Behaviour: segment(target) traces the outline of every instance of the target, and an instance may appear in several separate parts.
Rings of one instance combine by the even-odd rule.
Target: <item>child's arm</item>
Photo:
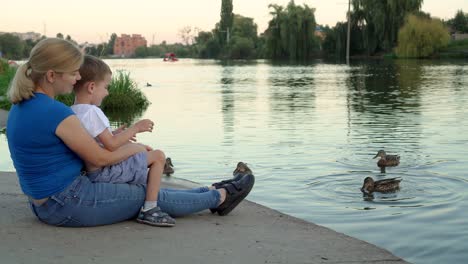
[[[124,124],[122,125],[116,129],[111,132],[114,136],[122,132],[126,129],[127,129],[127,128],[126,124]],[[130,141],[135,142],[136,142],[136,138],[134,135],[130,140]]]
[[[149,131],[147,132],[152,132],[153,127],[154,123],[149,119],[145,119],[139,121],[130,127],[115,135],[113,135],[107,128],[100,134],[97,137],[106,149],[110,151],[114,151],[123,145],[129,142],[138,133],[144,132]]]

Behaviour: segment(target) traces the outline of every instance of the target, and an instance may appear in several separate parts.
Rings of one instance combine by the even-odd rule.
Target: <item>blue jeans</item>
[[[111,224],[131,219],[136,217],[145,200],[146,187],[143,185],[100,183],[92,183],[87,176],[78,176],[65,190],[52,196],[43,204],[39,206],[30,203],[32,211],[43,222],[51,225],[75,227],[84,226],[94,226]],[[216,190],[209,190],[207,186],[188,190],[161,189],[158,196],[158,205],[165,212],[175,217],[187,215],[211,208],[216,208],[220,200],[220,193]]]

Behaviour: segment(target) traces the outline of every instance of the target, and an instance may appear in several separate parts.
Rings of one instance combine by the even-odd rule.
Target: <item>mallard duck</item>
[[[249,174],[253,175],[253,174],[250,168],[243,162],[238,162],[237,166],[233,172],[234,177],[235,175],[240,173],[243,174]]]
[[[379,192],[383,193],[394,192],[399,189],[399,183],[403,180],[400,178],[393,178],[375,181],[370,177],[366,177],[364,180],[363,187],[362,185],[361,191],[366,194],[371,194],[374,192]]]
[[[378,166],[380,167],[395,166],[399,165],[400,160],[400,156],[396,155],[387,155],[385,151],[383,150],[379,150],[377,154],[375,155],[373,159],[380,157],[379,161],[377,163]]]
[[[163,174],[167,175],[168,177],[171,174],[175,173],[174,172],[172,161],[170,157],[168,157],[167,159],[166,157],[166,162],[164,166]]]

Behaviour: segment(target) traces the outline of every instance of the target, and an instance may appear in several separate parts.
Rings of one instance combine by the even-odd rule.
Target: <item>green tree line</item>
[[[169,52],[173,52],[179,57],[226,59],[252,59],[307,60],[321,56],[331,56],[344,58],[346,51],[348,21],[338,22],[334,27],[320,26],[326,38],[317,38],[315,34],[317,27],[314,8],[307,5],[298,5],[292,0],[285,6],[269,4],[271,18],[265,31],[260,34],[254,19],[233,13],[234,5],[232,0],[221,0],[220,20],[211,31],[202,31],[188,27],[181,29],[180,34],[183,43],[168,44],[164,41],[160,44],[137,48],[134,56],[138,58],[153,57],[162,57]],[[446,47],[455,46],[448,37],[450,27],[453,32],[468,33],[468,16],[461,9],[449,21],[440,21],[421,11],[422,0],[351,0],[350,25],[351,33],[350,52],[352,56],[380,56],[388,54],[409,57],[424,57],[433,56]],[[35,42],[30,40],[24,41],[10,34],[2,34],[0,38],[0,50],[6,58],[17,59],[26,58]],[[85,47],[86,53],[101,57],[113,56],[113,47],[117,36],[114,32],[108,41],[94,46]],[[415,32],[419,32],[417,38],[409,37]],[[65,39],[74,41],[68,34]],[[65,38],[60,32],[57,37]]]

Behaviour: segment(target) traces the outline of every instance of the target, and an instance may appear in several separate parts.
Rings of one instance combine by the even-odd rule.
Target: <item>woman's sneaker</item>
[[[174,219],[166,213],[162,211],[160,207],[155,207],[147,211],[143,211],[141,210],[137,218],[137,222],[160,227],[171,227],[175,225],[175,219]]]
[[[239,181],[244,175],[249,174],[253,175],[253,174],[250,168],[243,162],[238,162],[237,166],[233,172],[233,178],[214,183],[211,185],[213,186],[217,189],[223,188],[224,185],[230,183]],[[217,208],[210,208],[211,213],[213,214],[217,212]]]
[[[244,174],[242,178],[238,181],[234,181],[223,186],[227,193],[225,201],[220,205],[216,208],[216,212],[221,216],[227,215],[247,196],[253,187],[255,181],[255,177],[251,174]]]

